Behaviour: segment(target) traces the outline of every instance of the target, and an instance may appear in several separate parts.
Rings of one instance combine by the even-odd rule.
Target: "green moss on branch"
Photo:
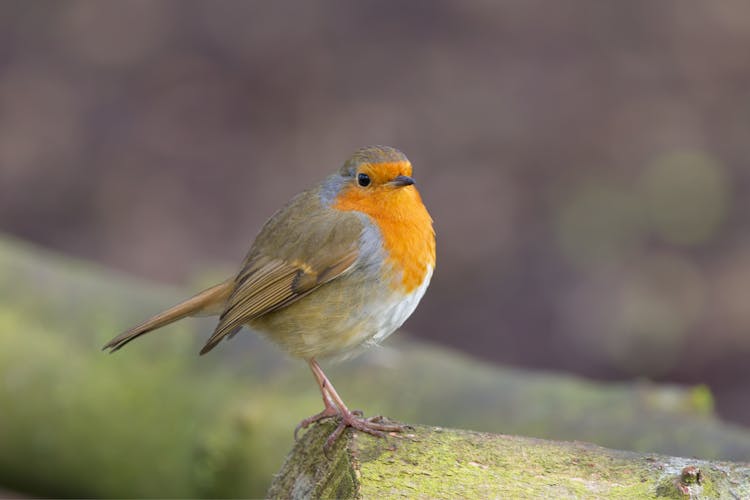
[[[581,442],[561,442],[421,426],[410,432],[383,440],[360,433],[351,433],[341,440],[328,460],[321,451],[324,440],[333,429],[333,425],[321,425],[314,428],[294,447],[267,495],[272,498],[517,498],[750,498],[750,465],[726,462],[716,462],[612,450]]]

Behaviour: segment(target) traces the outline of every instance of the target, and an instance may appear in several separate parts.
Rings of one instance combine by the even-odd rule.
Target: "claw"
[[[346,411],[341,414],[341,419],[337,427],[334,431],[327,439],[323,447],[325,456],[330,459],[328,454],[329,450],[343,433],[347,427],[378,437],[385,438],[387,432],[402,432],[408,427],[402,424],[386,423],[384,417],[380,416],[365,418],[362,417],[362,412]]]
[[[346,427],[342,420],[334,431],[327,439],[323,446],[323,450],[324,454],[329,461],[331,460],[329,453],[330,449],[336,441],[342,434]]]
[[[295,441],[298,441],[298,434],[301,429],[306,429],[312,424],[319,421],[338,416],[339,414],[338,410],[332,406],[327,406],[324,410],[317,414],[310,417],[306,418],[299,423],[295,428],[294,433],[294,437]]]

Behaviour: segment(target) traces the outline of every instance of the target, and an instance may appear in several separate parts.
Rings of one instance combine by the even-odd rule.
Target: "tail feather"
[[[112,353],[118,350],[131,341],[147,333],[189,316],[201,314],[220,314],[226,301],[234,288],[234,280],[228,280],[205,290],[190,298],[156,315],[135,327],[120,334],[105,345],[102,350],[110,349]]]

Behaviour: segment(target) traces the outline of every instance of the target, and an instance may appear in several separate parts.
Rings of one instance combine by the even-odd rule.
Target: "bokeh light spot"
[[[638,246],[642,232],[642,214],[637,198],[624,190],[599,183],[592,183],[573,193],[558,214],[557,227],[558,242],[566,257],[575,264],[583,264],[600,263],[604,261],[617,261]]]
[[[640,186],[647,210],[649,223],[655,233],[668,242],[677,244],[692,245],[704,243],[714,235],[724,220],[730,200],[730,191],[723,165],[713,158],[702,153],[679,152],[666,154],[657,158],[642,175]]]

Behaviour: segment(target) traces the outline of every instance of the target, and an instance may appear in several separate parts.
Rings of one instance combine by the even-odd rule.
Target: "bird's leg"
[[[321,390],[326,407],[323,412],[303,421],[300,425],[304,427],[315,421],[331,416],[330,412],[334,411],[342,418],[337,428],[329,437],[324,446],[324,450],[329,449],[344,430],[348,427],[380,437],[384,437],[386,432],[402,432],[406,426],[395,424],[384,423],[382,417],[363,418],[362,412],[349,410],[328,379],[315,359],[310,359],[309,364]],[[311,421],[303,426],[307,420]]]
[[[317,371],[312,366],[313,359],[309,361],[314,376],[321,392],[322,397],[325,409],[319,413],[304,419],[296,427],[294,433],[295,442],[297,440],[300,429],[305,429],[315,422],[328,418],[334,417],[340,414],[339,410],[333,402],[328,392],[327,387],[328,380],[325,377],[321,379]]]

